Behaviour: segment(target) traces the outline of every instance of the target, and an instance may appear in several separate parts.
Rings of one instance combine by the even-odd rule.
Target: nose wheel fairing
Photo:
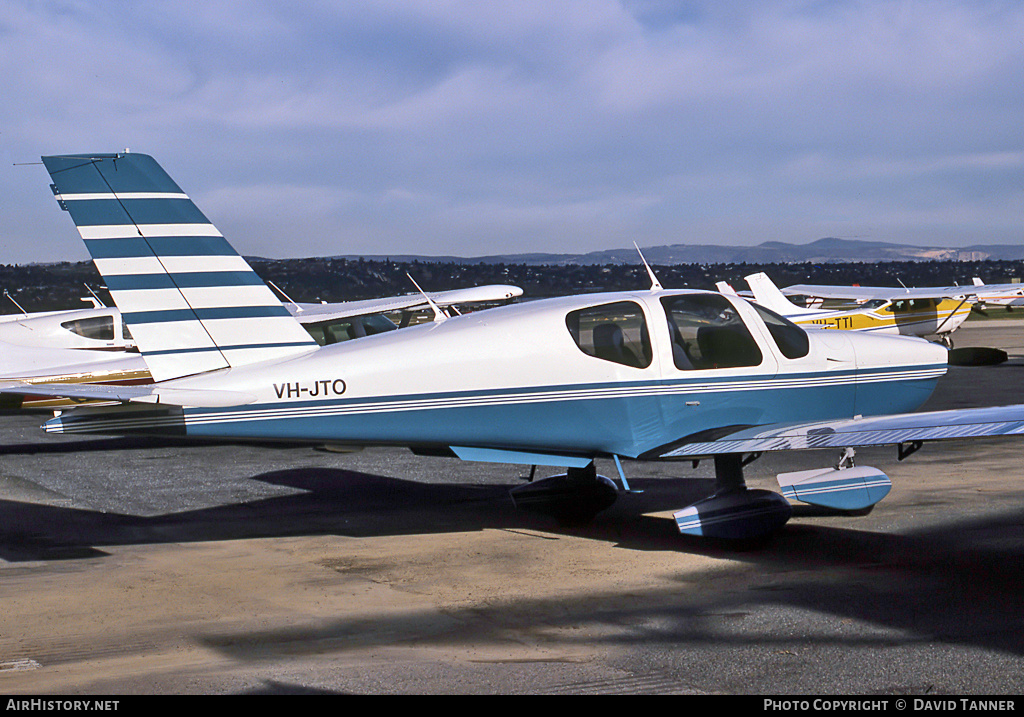
[[[673,514],[680,533],[690,535],[727,540],[744,540],[765,537],[782,528],[792,515],[792,508],[786,500],[778,494],[767,490],[743,488],[739,490],[717,493]]]
[[[747,488],[743,476],[743,454],[719,454],[714,456],[716,479],[716,492],[711,496],[696,502],[672,514],[679,530],[682,534],[726,540],[744,540],[760,538],[771,534],[782,528],[792,515],[792,508],[782,496],[771,491]]]

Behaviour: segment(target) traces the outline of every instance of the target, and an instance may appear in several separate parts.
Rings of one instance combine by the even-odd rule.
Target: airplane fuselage
[[[317,349],[288,360],[229,369],[166,383],[173,387],[235,391],[256,397],[251,404],[226,408],[140,409],[132,406],[112,414],[80,409],[58,416],[46,426],[54,432],[171,432],[197,436],[422,446],[428,448],[456,446],[588,456],[647,456],[686,437],[727,426],[849,417],[916,410],[927,398],[946,369],[946,350],[920,340],[814,330],[807,332],[806,348],[780,344],[752,304],[706,292],[640,291],[545,300],[508,306]],[[605,347],[603,335],[617,332],[619,344]]]
[[[938,334],[947,334],[958,328],[970,313],[971,305],[962,301],[949,299],[937,300],[918,299],[912,300],[887,302],[877,307],[852,310],[823,310],[790,315],[791,320],[807,328],[851,330],[920,337]]]

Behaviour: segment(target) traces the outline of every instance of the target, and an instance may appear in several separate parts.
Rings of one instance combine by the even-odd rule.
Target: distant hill
[[[562,255],[515,255],[481,258],[407,257],[392,256],[385,259],[351,258],[250,259],[255,272],[298,301],[343,301],[411,293],[410,273],[429,292],[491,284],[516,284],[531,298],[589,292],[631,290],[650,287],[650,280],[633,249],[589,254],[577,264]],[[967,259],[961,250],[961,261],[884,260],[868,263],[862,253],[859,260],[844,262],[833,260],[794,261],[788,245],[771,243],[754,249],[773,261],[752,261],[753,254],[730,253],[720,260],[696,262],[690,254],[694,247],[643,248],[654,264],[659,282],[667,288],[713,289],[717,280],[727,281],[741,289],[746,275],[764,270],[780,287],[798,283],[889,286],[944,286],[969,283],[976,276],[989,283],[1007,283],[1024,277],[1024,260]],[[0,314],[79,308],[89,286],[109,305],[110,298],[92,261],[18,266],[0,264]],[[687,252],[686,256],[669,254],[668,250]]]
[[[641,248],[648,262],[659,265],[694,264],[831,263],[870,263],[892,261],[1016,261],[1024,259],[1024,245],[974,245],[961,248],[926,247],[880,242],[834,238],[823,238],[807,244],[793,244],[782,242],[767,242],[754,246],[695,245],[679,244]],[[462,263],[470,264],[493,263],[536,265],[629,265],[638,263],[637,252],[631,247],[578,254],[533,253],[492,255],[469,257],[401,255],[349,255],[337,258],[378,260]]]

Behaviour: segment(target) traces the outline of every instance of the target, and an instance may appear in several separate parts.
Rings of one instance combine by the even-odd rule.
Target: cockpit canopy
[[[585,353],[594,357],[638,368],[645,368],[651,365],[652,353],[649,333],[642,307],[633,301],[622,301],[585,308],[570,312],[565,319],[568,329],[578,347]]]
[[[661,297],[661,304],[670,337],[674,364],[680,371],[755,366],[762,364],[763,355],[750,330],[731,302],[719,293],[687,293]],[[652,364],[653,352],[647,319],[641,305],[633,301],[620,301],[583,308],[569,312],[566,317],[566,326],[575,343],[585,354],[604,360],[636,368],[646,368]],[[751,304],[777,345],[781,354],[790,359],[801,358],[809,353],[809,340],[805,331],[780,315],[756,304]]]
[[[115,341],[114,320],[113,315],[102,315],[93,317],[80,318],[62,322],[61,327],[75,334],[84,338],[102,341]],[[130,341],[131,335],[126,324],[122,320],[122,336]]]
[[[360,316],[348,317],[341,319],[333,319],[317,323],[308,323],[304,325],[308,333],[322,346],[351,340],[389,331],[396,330],[398,326],[381,313]]]

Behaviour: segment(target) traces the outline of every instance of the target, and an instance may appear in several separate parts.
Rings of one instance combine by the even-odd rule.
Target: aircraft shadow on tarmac
[[[1019,586],[1024,583],[1024,542],[1004,540],[1024,523],[1024,510],[906,535],[813,525],[791,525],[765,549],[728,555],[694,541],[669,548],[662,520],[644,515],[629,528],[596,524],[582,533],[614,543],[616,549],[684,550],[732,559],[698,572],[681,571],[676,585],[627,590],[587,591],[572,597],[519,597],[493,604],[445,609],[445,623],[435,611],[397,616],[364,615],[320,623],[263,631],[206,635],[203,643],[241,661],[389,644],[408,639],[442,648],[502,641],[507,624],[541,624],[546,629],[564,628],[589,645],[645,645],[728,647],[790,647],[795,643],[884,650],[905,647],[941,650],[943,645],[964,645],[1024,656],[1024,599]],[[787,629],[758,628],[738,630],[728,623],[741,620],[770,605],[836,617],[800,638]]]
[[[386,617],[342,619],[323,625],[247,635],[209,635],[209,646],[251,660],[255,643],[263,653],[322,649],[324,639],[343,646],[348,641],[395,640],[395,635],[412,634],[442,643],[467,639],[465,624],[501,624],[479,619],[481,609],[521,615],[543,615],[545,624],[596,625],[603,623],[656,625],[640,631],[606,631],[605,640],[678,643],[771,642],[783,639],[766,634],[731,636],[714,616],[747,614],[754,603],[790,606],[884,626],[885,632],[854,630],[850,644],[888,646],[919,642],[969,644],[1023,655],[1024,585],[1024,510],[993,514],[985,519],[906,534],[877,533],[811,523],[790,523],[771,543],[756,550],[737,552],[678,534],[670,517],[648,515],[705,493],[711,481],[658,479],[632,481],[643,494],[626,496],[587,527],[561,528],[551,519],[516,511],[503,485],[430,484],[338,469],[304,468],[263,473],[253,479],[300,489],[301,493],[191,511],[143,517],[0,499],[0,557],[10,562],[102,558],[104,546],[228,540],[302,535],[393,536],[495,529],[558,532],[609,543],[609,549],[692,553],[728,559],[696,576],[692,569],[680,575],[680,585],[652,587],[649,594],[585,593],[574,599],[525,598],[495,607],[472,606],[473,620],[459,621],[457,609],[450,617],[462,628],[438,631],[436,616],[402,616],[402,624],[389,624]],[[834,635],[809,640],[843,641]],[[690,589],[695,580],[703,585],[699,592]]]
[[[426,483],[335,468],[310,467],[268,472],[251,478],[257,481],[298,490],[293,494],[154,516],[142,516],[0,499],[0,558],[12,562],[98,557],[104,553],[97,546],[195,542],[322,534],[361,537],[474,531],[487,528],[563,530],[554,519],[515,509],[507,490],[513,485]],[[645,492],[622,500],[588,526],[571,528],[574,534],[615,541],[621,539],[623,516],[631,516],[643,534],[635,539],[651,541],[659,549],[678,548],[681,539],[671,518],[643,522],[642,513],[669,509],[708,493],[713,480],[640,480]]]
[[[123,437],[75,439],[56,442],[28,442],[0,445],[0,455],[71,454],[125,450],[142,450],[160,448],[171,448],[219,445],[234,445],[238,446],[255,445],[266,447],[268,442],[253,441],[163,437],[159,436],[127,436]],[[278,442],[270,445],[278,449],[309,448],[309,443]]]

